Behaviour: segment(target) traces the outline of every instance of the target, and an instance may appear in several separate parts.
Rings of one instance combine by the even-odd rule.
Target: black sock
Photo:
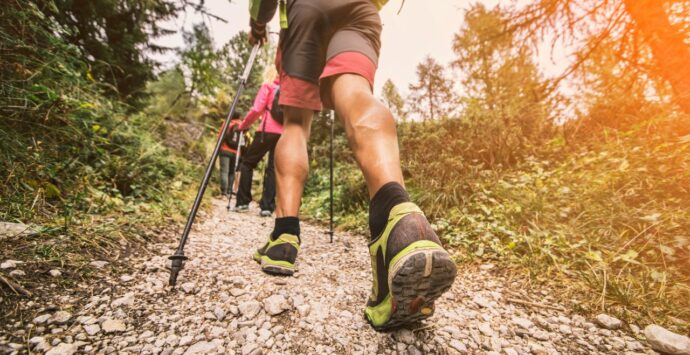
[[[300,232],[299,217],[283,217],[281,218],[276,218],[275,221],[274,229],[271,235],[271,239],[274,240],[281,235],[285,233],[295,235],[299,238]]]
[[[391,209],[398,204],[410,201],[409,195],[403,187],[396,182],[389,182],[382,186],[375,194],[370,203],[369,214],[369,226],[371,234],[371,240],[373,240],[379,236],[383,231],[386,225]]]

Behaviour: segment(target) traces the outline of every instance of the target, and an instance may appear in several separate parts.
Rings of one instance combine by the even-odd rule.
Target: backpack
[[[241,131],[237,129],[239,125],[238,123],[233,123],[231,122],[225,135],[224,140],[225,142],[230,148],[235,150],[238,149],[240,139]]]
[[[277,85],[274,91],[274,97],[271,104],[270,109],[270,113],[273,119],[277,122],[282,125],[284,120],[283,116],[283,112],[279,105],[280,89],[280,85]]]

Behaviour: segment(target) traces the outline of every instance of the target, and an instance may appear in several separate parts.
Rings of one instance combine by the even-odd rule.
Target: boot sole
[[[369,319],[365,316],[375,330],[380,331],[398,328],[419,322],[433,315],[434,311],[434,302],[444,293],[449,290],[455,279],[457,272],[457,268],[447,252],[441,248],[418,250],[403,257],[390,268],[388,282],[392,300],[392,313],[388,322],[380,326],[374,326]]]
[[[288,276],[292,276],[295,272],[294,268],[290,268],[282,266],[265,263],[262,259],[261,266],[262,271],[266,273],[271,275]]]

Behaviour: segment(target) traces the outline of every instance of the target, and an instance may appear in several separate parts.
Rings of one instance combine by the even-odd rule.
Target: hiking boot
[[[261,264],[261,270],[269,274],[280,275],[293,275],[295,271],[295,263],[297,255],[300,249],[300,244],[299,237],[294,235],[284,233],[274,240],[270,239],[264,246],[256,250],[253,256],[254,260]]]
[[[260,212],[260,216],[263,217],[268,217],[272,216],[272,211],[268,210],[263,210]]]
[[[434,301],[450,288],[455,278],[457,271],[456,265],[441,245],[440,241],[420,209],[410,201],[395,206],[390,212],[387,225],[381,235],[369,244],[373,275],[373,289],[365,310],[365,318],[377,330],[384,330],[401,326],[420,321],[431,316],[434,311]]]
[[[249,210],[249,205],[238,205],[240,206],[236,206],[234,210],[236,212],[245,212]]]

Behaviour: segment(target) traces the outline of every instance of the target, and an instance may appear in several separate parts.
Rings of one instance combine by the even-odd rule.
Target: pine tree
[[[382,88],[382,98],[384,103],[391,111],[395,117],[404,121],[407,119],[407,113],[404,107],[405,103],[397,88],[393,82],[389,78],[384,84]]]
[[[452,87],[452,82],[446,75],[444,67],[438,64],[436,60],[428,55],[421,64],[420,62],[417,67],[417,82],[409,85],[410,92],[409,99],[411,112],[415,113],[424,119],[446,118],[453,112],[457,103],[457,100]]]

